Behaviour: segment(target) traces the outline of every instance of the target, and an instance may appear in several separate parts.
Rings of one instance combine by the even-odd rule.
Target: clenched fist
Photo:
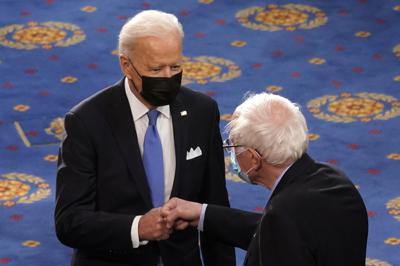
[[[172,232],[172,228],[167,228],[166,222],[161,216],[161,208],[154,208],[141,217],[139,221],[138,227],[139,241],[150,240],[164,240],[169,238],[169,236]]]
[[[167,228],[174,228],[178,230],[182,230],[186,228],[190,225],[195,227],[198,225],[200,216],[201,214],[202,204],[181,199],[177,198],[172,198],[166,203],[164,205],[161,210],[161,214],[166,222]]]

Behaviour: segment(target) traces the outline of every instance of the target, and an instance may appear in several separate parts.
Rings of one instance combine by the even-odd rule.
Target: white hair
[[[235,143],[257,150],[266,162],[273,165],[281,165],[289,162],[293,162],[300,158],[306,150],[308,146],[308,131],[306,121],[298,105],[281,96],[268,93],[261,93],[251,95],[240,105],[236,109],[233,116],[233,120],[227,125],[229,136]]]
[[[170,35],[172,32],[177,31],[183,40],[184,34],[183,29],[181,24],[175,15],[155,10],[147,10],[138,13],[124,24],[120,32],[119,37],[119,41],[118,46],[119,50],[119,54],[124,54],[126,55],[132,50],[136,40],[142,37],[162,37]]]

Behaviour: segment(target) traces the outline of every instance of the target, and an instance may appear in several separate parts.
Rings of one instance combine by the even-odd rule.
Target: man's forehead
[[[183,58],[182,51],[182,47],[180,41],[176,40],[174,44],[171,40],[166,41],[160,38],[145,38],[147,39],[142,38],[132,51],[133,57],[140,60],[150,64],[168,64],[181,62]]]

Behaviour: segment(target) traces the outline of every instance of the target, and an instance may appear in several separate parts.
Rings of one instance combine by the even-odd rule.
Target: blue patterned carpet
[[[400,143],[398,139],[400,126],[400,1],[358,0],[277,1],[191,0],[170,1],[160,0],[136,1],[62,0],[0,0],[0,265],[69,265],[71,250],[56,241],[52,217],[54,204],[56,156],[59,142],[63,135],[63,115],[72,106],[89,95],[121,78],[116,52],[118,31],[128,17],[141,10],[152,8],[174,13],[180,18],[185,30],[185,49],[184,82],[189,87],[209,95],[218,101],[221,113],[221,129],[225,126],[235,106],[240,103],[245,92],[275,92],[301,104],[310,126],[310,154],[319,160],[335,164],[347,172],[361,192],[369,212],[370,228],[366,265],[400,265]],[[227,182],[232,205],[241,209],[261,211],[268,194],[262,188],[246,185],[231,173],[227,162]],[[237,250],[239,266],[245,252]]]

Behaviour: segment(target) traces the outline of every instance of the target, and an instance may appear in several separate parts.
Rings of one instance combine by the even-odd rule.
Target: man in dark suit
[[[174,198],[164,205],[162,214],[169,228],[183,229],[189,225],[196,226],[205,233],[210,234],[230,245],[241,247],[248,251],[243,265],[288,266],[336,266],[341,265],[364,266],[365,262],[368,227],[367,213],[362,198],[355,187],[342,171],[326,164],[316,162],[305,152],[308,145],[307,126],[304,117],[297,106],[281,96],[262,93],[250,97],[236,109],[233,120],[228,126],[231,143],[227,143],[234,169],[241,178],[247,182],[261,185],[271,190],[270,197],[262,214],[253,213],[211,204],[206,205]]]
[[[202,265],[199,244],[199,232],[193,228],[173,233],[161,218],[160,206],[171,197],[178,197],[193,201],[229,206],[225,184],[222,142],[219,129],[219,112],[216,102],[203,94],[181,87],[182,67],[182,45],[183,35],[182,26],[174,15],[153,10],[140,12],[123,26],[119,38],[120,66],[126,78],[116,84],[105,89],[78,104],[65,116],[65,127],[67,135],[60,148],[57,177],[55,220],[57,236],[62,243],[75,249],[72,265],[143,265],[147,266],[166,265]],[[217,241],[206,234],[200,233],[202,258],[205,265],[235,265],[234,249]]]

